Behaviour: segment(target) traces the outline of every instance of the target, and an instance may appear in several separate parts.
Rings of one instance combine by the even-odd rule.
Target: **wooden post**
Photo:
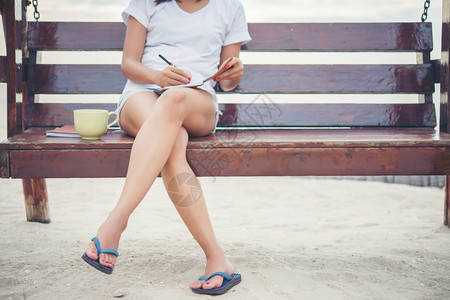
[[[23,186],[23,190],[25,198],[26,214],[28,221],[33,222],[50,223],[50,219],[49,215],[47,191],[45,179],[22,179]]]
[[[34,178],[32,179],[22,179],[23,189],[25,201],[27,220],[33,222],[49,223],[50,221],[48,202],[48,196],[46,184],[46,180],[42,178]],[[22,1],[22,36],[23,34],[22,42],[22,58],[29,58],[27,41],[28,29],[26,15],[26,1]],[[25,130],[25,121],[24,106],[28,103],[27,82],[23,81],[22,86],[22,130]],[[34,100],[34,94],[33,96],[33,102]]]
[[[443,4],[442,11],[443,9],[442,30],[442,39],[441,68],[441,75],[440,73],[441,81],[441,105],[440,109],[441,117],[440,119],[441,123],[441,131],[444,132],[450,133],[450,101],[449,97],[450,89],[450,0],[443,0]]]
[[[27,39],[17,36],[18,30],[18,26],[22,29],[21,32],[26,38],[27,19],[26,21],[26,1],[21,1],[21,13],[22,19],[20,23],[16,22],[15,5],[15,1],[0,1],[2,13],[7,52],[7,137],[15,135],[18,131],[17,116],[17,93],[19,89],[18,82],[18,66],[16,62],[16,47],[21,39],[25,44]],[[27,220],[32,221],[46,223],[50,223],[48,204],[48,199],[45,179],[22,179],[25,201]],[[25,58],[26,54],[26,45],[21,45],[22,51]],[[26,89],[22,90],[24,96],[27,96]],[[22,87],[26,87],[26,84],[22,84]]]
[[[431,62],[431,55],[430,51],[426,51],[424,52],[420,52],[416,53],[416,60],[417,64],[430,64]],[[418,103],[432,103],[433,101],[433,95],[431,94],[420,94],[418,95],[419,99]]]

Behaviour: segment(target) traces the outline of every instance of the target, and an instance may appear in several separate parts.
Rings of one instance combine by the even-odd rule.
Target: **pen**
[[[163,55],[159,54],[157,55],[169,65],[175,67],[176,67],[173,63],[166,59]],[[188,81],[189,84],[191,80],[191,77],[187,78],[189,79],[189,83]]]
[[[176,67],[173,63],[166,59],[163,55],[159,54],[158,56],[163,60],[169,65],[175,67]]]

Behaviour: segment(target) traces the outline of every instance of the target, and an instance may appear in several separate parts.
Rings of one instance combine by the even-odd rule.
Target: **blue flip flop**
[[[98,259],[94,260],[88,257],[86,253],[83,254],[82,259],[90,265],[102,272],[107,274],[111,274],[113,272],[113,268],[108,267],[103,265],[99,263],[99,254],[103,253],[107,253],[115,255],[118,258],[119,254],[116,250],[112,249],[102,249],[100,245],[100,243],[97,237],[95,237],[91,240],[95,243],[97,249],[97,253]]]
[[[193,292],[198,294],[213,295],[221,295],[227,292],[233,287],[239,283],[241,282],[241,275],[237,273],[230,275],[224,272],[216,272],[211,275],[207,278],[202,276],[198,279],[201,280],[207,281],[211,278],[218,275],[223,277],[224,279],[222,284],[220,287],[212,289],[202,289],[204,288],[196,289],[192,289]]]

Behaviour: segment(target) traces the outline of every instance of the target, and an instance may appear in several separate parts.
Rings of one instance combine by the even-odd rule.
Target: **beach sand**
[[[450,230],[442,225],[443,189],[427,188],[383,183],[284,177],[247,178],[200,178],[218,239],[243,280],[221,299],[448,299],[450,295]],[[114,299],[114,295],[122,295],[126,299],[198,299],[211,297],[195,295],[188,289],[188,284],[202,274],[204,266],[203,254],[179,218],[159,179],[133,215],[121,241],[120,254],[116,268],[110,277],[90,267],[80,258],[87,244],[118,198],[124,179],[50,179],[48,185],[52,223],[48,224],[31,223],[26,221],[20,180],[4,180],[0,181],[0,299]]]

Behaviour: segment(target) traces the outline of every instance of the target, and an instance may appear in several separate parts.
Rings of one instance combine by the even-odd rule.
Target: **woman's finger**
[[[238,67],[242,66],[242,61],[237,57],[233,57],[232,60],[227,63],[226,68],[229,69],[236,67]]]
[[[190,73],[186,71],[170,66],[169,66],[161,72],[160,87],[164,87],[172,85],[177,85],[186,84],[190,82]]]
[[[233,80],[235,79],[239,79],[242,77],[244,68],[239,58],[234,58],[226,64],[228,65],[224,66],[226,67],[227,71],[215,78],[215,81],[219,81],[225,79],[229,79]]]
[[[172,78],[179,78],[177,79],[183,78],[187,79],[189,81],[191,77],[191,76],[190,72],[186,71],[179,68],[174,67],[170,67],[172,68],[170,69],[173,73],[177,75]]]

